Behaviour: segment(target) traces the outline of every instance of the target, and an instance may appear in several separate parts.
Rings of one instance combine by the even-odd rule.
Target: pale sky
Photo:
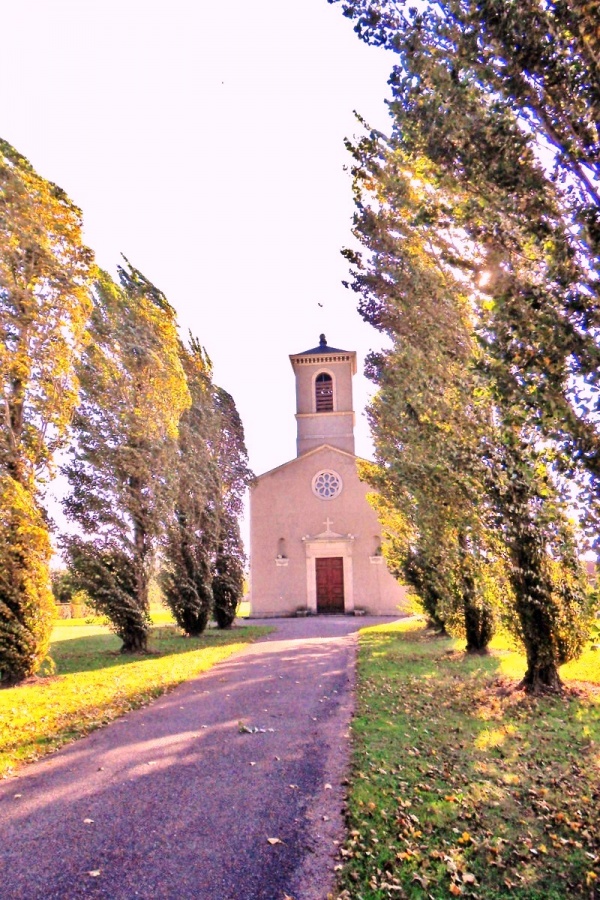
[[[358,132],[354,108],[378,129],[388,130],[387,79],[394,61],[390,54],[361,44],[340,9],[322,0],[231,0],[227,3],[186,0],[21,0],[2,8],[0,134],[28,158],[41,175],[59,184],[83,210],[86,240],[100,265],[114,273],[121,252],[163,291],[176,310],[183,335],[190,328],[207,348],[215,366],[215,380],[233,395],[244,423],[251,466],[257,475],[295,456],[294,381],[288,355],[315,346],[322,331],[332,346],[359,351],[359,373],[355,379],[357,454],[370,456],[371,448],[363,409],[372,387],[361,374],[365,352],[381,344],[381,337],[358,317],[355,295],[341,287],[349,269],[339,250],[351,241],[352,194],[344,138]]]

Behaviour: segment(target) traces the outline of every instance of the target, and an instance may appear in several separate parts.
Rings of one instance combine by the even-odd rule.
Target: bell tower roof
[[[328,346],[326,337],[323,333],[319,337],[320,342],[318,346],[310,349],[298,354],[294,356],[301,356],[325,353],[349,353],[350,351],[338,349]]]
[[[295,369],[298,363],[311,364],[336,363],[349,362],[352,375],[356,374],[357,369],[356,352],[332,347],[327,344],[327,340],[325,335],[321,333],[319,345],[315,347],[299,353],[290,355],[290,362]]]

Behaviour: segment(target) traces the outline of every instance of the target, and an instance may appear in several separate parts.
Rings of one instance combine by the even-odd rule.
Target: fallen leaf
[[[449,889],[451,894],[455,895],[453,896],[458,896],[462,894],[462,890],[460,886],[459,886],[454,883],[452,883]]]
[[[328,783],[327,782],[324,786],[324,789],[327,790],[332,790],[332,785]]]
[[[87,874],[92,877],[99,877],[101,873],[101,871],[99,870],[92,870],[87,872]]]
[[[14,799],[18,799],[22,797],[22,795],[21,793],[17,793],[15,794],[14,795]]]
[[[94,822],[94,820],[90,818],[85,818],[83,821],[84,824],[93,824]]]
[[[271,845],[283,844],[284,843],[281,839],[277,838],[267,838],[268,843]]]

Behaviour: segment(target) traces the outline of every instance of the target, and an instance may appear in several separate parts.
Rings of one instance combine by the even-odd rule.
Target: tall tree
[[[564,512],[544,487],[549,472],[537,453],[541,440],[554,442],[554,465],[580,478],[581,495],[589,512],[597,512],[600,447],[597,413],[599,363],[598,198],[593,179],[598,173],[598,96],[597,59],[586,23],[590,4],[451,0],[412,7],[400,0],[351,0],[343,5],[363,39],[391,48],[400,58],[391,78],[393,127],[391,145],[381,156],[403,156],[399,182],[422,185],[420,209],[404,209],[404,227],[422,232],[429,254],[447,277],[460,279],[472,306],[473,327],[484,350],[478,362],[493,399],[503,454],[498,476],[521,486],[520,503],[508,503],[491,478],[511,557],[517,612],[528,652],[527,685],[558,683],[557,667],[564,658],[553,639],[563,592],[555,590],[547,574],[551,544],[565,572],[573,563],[564,543],[549,540],[564,527]],[[568,591],[572,628],[569,652],[575,652],[588,614],[584,591]],[[540,630],[528,614],[535,604],[543,606],[546,626]],[[538,589],[533,596],[517,574],[523,565]],[[547,661],[542,665],[532,648],[543,646]],[[527,532],[536,539],[517,543],[515,535]],[[389,194],[398,197],[400,193],[387,177]],[[553,524],[545,513],[550,509],[558,519]]]
[[[355,188],[361,204],[356,219],[356,234],[368,250],[368,263],[357,254],[348,254],[355,267],[354,288],[361,294],[360,309],[365,318],[388,335],[392,342],[391,350],[370,357],[368,373],[380,388],[370,410],[378,464],[365,474],[385,501],[378,507],[385,523],[396,510],[408,525],[403,542],[395,540],[396,566],[424,600],[433,619],[456,626],[466,635],[469,651],[483,651],[492,635],[493,611],[487,599],[481,570],[486,567],[485,522],[491,511],[484,501],[486,474],[481,448],[490,431],[491,396],[472,364],[478,353],[471,322],[471,309],[460,280],[442,268],[438,260],[429,253],[427,237],[422,228],[409,226],[407,216],[419,214],[427,197],[426,185],[407,176],[405,155],[385,146],[383,139],[367,138],[354,151],[357,163]]]
[[[391,336],[395,349],[381,356],[373,373],[382,390],[373,407],[375,439],[382,468],[377,484],[397,506],[408,496],[407,513],[422,536],[424,520],[447,536],[447,524],[456,527],[453,582],[457,571],[463,580],[463,597],[476,586],[474,562],[490,557],[484,527],[491,525],[504,540],[515,594],[513,607],[528,654],[527,687],[558,686],[558,666],[579,649],[589,614],[586,593],[579,590],[569,593],[569,616],[561,606],[565,598],[546,574],[551,568],[549,551],[565,573],[573,558],[562,554],[566,545],[552,537],[566,527],[564,508],[553,499],[556,488],[542,454],[536,451],[540,431],[530,409],[508,385],[512,365],[497,349],[501,336],[490,337],[489,317],[494,306],[487,285],[484,293],[470,278],[478,263],[479,247],[470,237],[459,214],[469,197],[426,151],[423,130],[429,118],[404,112],[410,105],[407,99],[391,140],[372,133],[354,148],[357,200],[356,235],[368,251],[366,255],[347,253],[354,265],[354,287],[361,296],[360,309],[366,319]],[[521,485],[521,503],[507,502],[506,483]],[[557,642],[559,620],[570,631],[565,654]],[[528,543],[514,539],[526,531],[536,538]],[[542,617],[530,616],[533,605],[544,609]],[[516,575],[524,568],[530,573],[527,584]],[[535,582],[539,586],[534,600],[527,586]],[[473,617],[465,605],[465,623]],[[408,121],[408,136],[400,129]]]
[[[180,429],[177,498],[167,532],[164,548],[165,565],[161,580],[166,599],[179,625],[188,635],[201,634],[213,612],[219,627],[228,627],[233,620],[242,593],[244,557],[238,522],[242,509],[243,496],[251,474],[248,468],[243,428],[232,397],[213,383],[210,359],[198,341],[190,336],[189,348],[180,348],[192,398],[191,408],[183,415]]]
[[[243,593],[245,556],[239,528],[239,521],[243,507],[243,497],[252,476],[249,466],[243,426],[233,398],[221,388],[217,388],[216,399],[220,424],[219,465],[221,480],[221,511],[219,537],[215,562],[215,575],[213,584],[215,605],[215,617],[219,628],[227,628],[232,624]]]
[[[94,286],[90,341],[80,366],[81,402],[74,420],[75,441],[69,464],[65,468],[72,489],[64,505],[67,514],[83,533],[65,538],[65,546],[72,573],[97,607],[110,618],[126,653],[146,650],[149,624],[148,590],[158,539],[174,500],[179,418],[191,402],[180,358],[175,313],[163,294],[129,263],[119,269],[119,285],[103,272]]]
[[[191,407],[183,414],[180,425],[176,498],[166,531],[163,551],[164,565],[161,575],[161,584],[166,600],[178,624],[187,635],[196,636],[205,630],[213,609],[213,570],[218,541],[221,506],[221,484],[219,472],[219,420],[215,404],[215,388],[212,381],[212,365],[205,351],[197,340],[191,336],[189,349],[182,346],[180,351],[191,397]]]
[[[225,508],[222,512],[219,537],[215,559],[213,583],[214,609],[214,616],[218,627],[223,629],[228,628],[232,625],[243,594],[245,556],[237,518]]]
[[[61,189],[39,176],[26,159],[7,143],[0,139],[0,375],[2,382],[2,423],[0,429],[0,560],[0,682],[16,682],[35,672],[48,648],[53,606],[49,585],[50,544],[47,523],[42,508],[41,488],[51,470],[53,455],[64,440],[78,395],[78,384],[74,366],[82,347],[90,306],[87,287],[92,264],[92,253],[82,244],[81,213]]]

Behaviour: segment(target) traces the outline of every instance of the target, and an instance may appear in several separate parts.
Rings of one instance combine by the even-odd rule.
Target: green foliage
[[[188,516],[183,510],[181,497],[165,541],[165,566],[161,574],[161,585],[166,602],[180,628],[189,636],[197,636],[203,633],[208,623],[213,607],[213,579],[212,568],[214,553],[214,526],[207,511],[203,510],[195,521],[190,516],[192,502],[188,507]]]
[[[447,594],[447,588],[442,577],[444,570],[436,553],[429,555],[425,552],[422,545],[409,552],[404,556],[401,571],[404,581],[413,588],[416,595],[418,605],[426,615],[430,625],[441,632],[446,632],[446,620],[452,612],[452,608],[447,612],[445,608],[444,599]]]
[[[130,556],[120,548],[103,542],[101,546],[92,541],[73,536],[67,541],[72,580],[78,591],[85,591],[94,610],[109,619],[112,628],[122,641],[122,652],[141,652],[147,650],[147,637],[151,623],[148,602],[140,602],[138,581]]]
[[[77,592],[77,588],[68,570],[63,568],[59,570],[53,570],[51,573],[51,588],[56,603],[62,603],[66,604],[71,603],[74,596]]]
[[[370,357],[367,371],[380,388],[369,411],[379,465],[362,474],[379,492],[381,499],[376,501],[385,533],[384,551],[397,573],[415,589],[433,623],[441,627],[451,622],[466,636],[470,651],[483,651],[492,635],[494,618],[485,593],[480,590],[479,569],[484,565],[485,527],[491,508],[485,502],[486,469],[481,445],[490,435],[491,397],[472,363],[478,355],[462,285],[429,254],[427,234],[408,223],[419,215],[427,196],[427,187],[408,175],[406,155],[389,148],[381,137],[366,139],[355,149],[355,185],[358,207],[354,232],[368,250],[368,263],[353,253],[354,287],[361,295],[359,308],[365,318],[392,338],[392,349]]]
[[[0,684],[13,684],[35,674],[47,653],[55,610],[49,579],[49,563],[52,552],[46,523],[33,494],[7,474],[0,477]]]
[[[95,607],[107,615],[123,641],[123,650],[145,650],[148,631],[148,591],[159,535],[172,507],[176,488],[178,425],[183,412],[191,402],[180,358],[175,316],[164,295],[128,264],[119,270],[120,284],[115,284],[106,273],[100,273],[94,288],[90,343],[80,365],[81,401],[73,422],[76,439],[66,471],[72,491],[64,504],[67,514],[83,532],[84,537],[65,537],[64,544],[71,570],[81,587],[87,590]]]
[[[215,387],[215,405],[218,417],[219,427],[218,457],[219,463],[219,475],[221,483],[221,493],[223,508],[228,515],[238,517],[242,514],[243,498],[252,475],[248,465],[248,459],[243,426],[233,398],[229,393],[220,387]]]
[[[4,408],[0,433],[0,469],[24,484],[46,472],[51,465],[53,453],[63,442],[78,396],[78,387],[75,366],[84,339],[90,305],[87,287],[91,270],[92,254],[82,243],[80,212],[61,189],[39,176],[25,159],[5,141],[0,140],[0,375]]]
[[[213,607],[213,591],[212,582],[214,558],[217,546],[220,508],[219,445],[219,421],[215,405],[215,390],[212,380],[212,368],[208,356],[197,340],[191,337],[189,350],[181,345],[180,353],[191,396],[191,406],[183,415],[180,424],[177,470],[177,491],[172,514],[169,518],[164,540],[164,564],[160,579],[166,602],[180,627],[190,636],[200,635],[207,626]]]
[[[14,148],[0,139],[0,376],[3,410],[0,434],[0,678],[3,683],[15,682],[35,673],[46,654],[54,605],[49,585],[50,545],[47,522],[42,511],[40,486],[52,470],[53,453],[63,444],[79,393],[75,365],[83,343],[90,306],[87,288],[93,254],[82,244],[81,214],[61,189],[42,178]]]
[[[597,511],[600,446],[597,417],[600,309],[598,195],[592,176],[598,174],[597,151],[598,71],[587,21],[589,6],[574,13],[568,5],[458,0],[413,6],[400,0],[348,0],[343,8],[364,40],[386,46],[399,55],[392,77],[392,135],[370,134],[351,149],[355,158],[356,234],[367,254],[349,253],[363,317],[390,336],[394,347],[371,361],[371,373],[381,390],[371,409],[381,473],[376,484],[409,521],[414,531],[412,551],[421,559],[437,530],[451,537],[451,579],[465,602],[466,624],[481,576],[476,566],[500,540],[505,547],[497,556],[510,584],[509,608],[528,653],[527,684],[557,686],[559,660],[580,648],[589,620],[586,594],[572,584],[567,592],[556,590],[550,573],[554,567],[574,571],[557,536],[567,529],[565,505],[556,498],[574,500],[561,477],[566,473],[579,484],[576,499],[592,524]]]
[[[238,607],[243,597],[244,579],[244,568],[245,558],[237,519],[230,513],[224,513],[222,517],[220,538],[215,561],[215,572],[213,580],[214,606],[214,615],[219,628],[227,628],[231,626],[235,618]]]
[[[181,628],[189,635],[202,634],[213,611],[219,627],[229,627],[241,597],[244,559],[237,520],[241,512],[243,495],[250,476],[241,422],[232,397],[213,383],[210,361],[198,341],[191,336],[189,349],[181,346],[180,351],[192,399],[192,406],[182,417],[180,428],[177,497],[164,540],[164,566],[161,579],[166,601]]]
[[[56,603],[67,604],[71,604],[78,607],[83,607],[90,604],[90,599],[85,590],[81,589],[73,575],[69,570],[65,568],[51,570],[51,586],[53,595]]]
[[[600,113],[600,85],[596,29],[599,4],[500,0],[446,0],[413,6],[403,0],[344,0],[344,14],[354,19],[359,36],[396,52],[398,64],[392,73],[394,139],[411,157],[410,170],[424,159],[430,190],[418,222],[431,224],[432,249],[446,243],[446,263],[461,275],[472,299],[479,299],[477,330],[486,352],[485,365],[511,424],[533,427],[556,441],[563,453],[559,464],[579,481],[581,508],[593,519],[596,511],[600,450],[596,410],[600,375],[598,328],[600,317],[600,204],[597,124]]]

